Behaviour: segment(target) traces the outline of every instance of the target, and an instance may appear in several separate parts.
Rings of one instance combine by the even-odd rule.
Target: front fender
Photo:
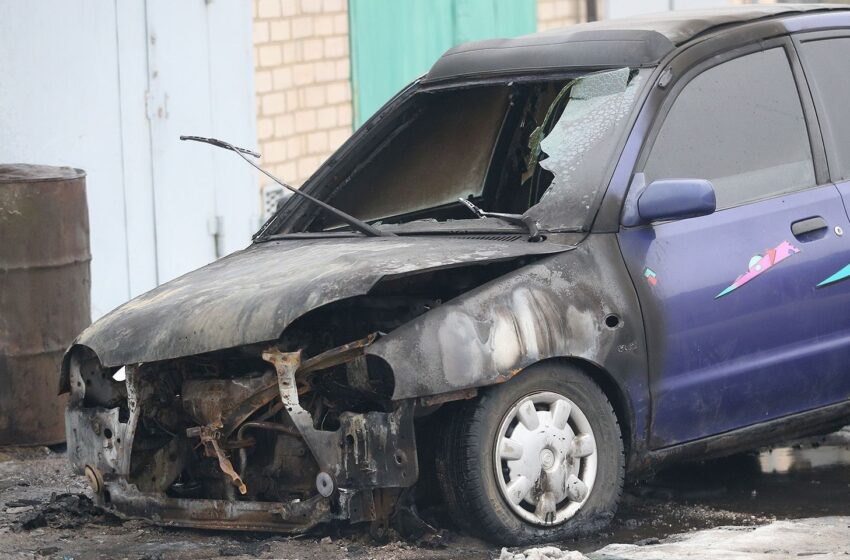
[[[485,386],[507,380],[533,363],[550,358],[571,357],[589,361],[609,373],[629,402],[636,428],[643,430],[648,412],[647,365],[643,324],[635,290],[626,270],[614,235],[591,235],[574,251],[549,257],[500,277],[448,302],[388,334],[368,348],[367,353],[385,360],[393,370],[395,379],[394,400],[438,394]]]

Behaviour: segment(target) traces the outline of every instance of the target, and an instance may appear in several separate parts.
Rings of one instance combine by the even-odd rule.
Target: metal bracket
[[[418,476],[413,419],[413,404],[411,400],[398,403],[395,411],[388,413],[374,411],[363,413],[344,412],[340,416],[340,428],[334,431],[315,429],[311,414],[300,405],[296,374],[308,373],[319,368],[310,367],[315,358],[302,363],[300,351],[285,353],[273,347],[263,351],[262,357],[276,368],[281,399],[292,421],[302,436],[317,462],[320,470],[332,476],[336,487],[358,488],[377,487],[408,487],[415,483]],[[326,362],[343,363],[334,359]],[[353,352],[353,348],[346,349]]]
[[[222,426],[221,422],[211,425],[188,428],[185,433],[189,437],[199,437],[201,442],[204,446],[206,456],[217,458],[221,471],[227,475],[235,486],[239,489],[240,494],[245,495],[247,492],[247,487],[219,445],[219,440],[222,434],[221,430]]]

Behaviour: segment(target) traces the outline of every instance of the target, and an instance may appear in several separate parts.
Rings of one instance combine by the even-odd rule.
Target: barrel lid
[[[7,183],[35,182],[56,181],[62,181],[80,178],[85,176],[85,171],[75,168],[64,166],[56,166],[25,164],[0,164],[0,184]]]

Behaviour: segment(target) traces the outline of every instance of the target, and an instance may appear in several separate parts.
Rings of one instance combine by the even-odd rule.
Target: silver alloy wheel
[[[576,514],[591,493],[597,472],[597,455],[594,435],[587,417],[574,402],[562,395],[552,392],[540,392],[527,395],[516,402],[504,416],[496,436],[494,450],[494,462],[499,488],[503,497],[513,511],[524,520],[537,525],[551,525],[563,523]]]

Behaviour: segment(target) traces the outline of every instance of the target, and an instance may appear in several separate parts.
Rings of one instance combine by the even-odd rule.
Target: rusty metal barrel
[[[89,230],[84,171],[75,168],[17,164],[0,164],[0,445],[51,445],[65,441],[64,420],[65,398],[58,396],[59,371],[63,353],[79,332],[90,323],[90,269]]]

